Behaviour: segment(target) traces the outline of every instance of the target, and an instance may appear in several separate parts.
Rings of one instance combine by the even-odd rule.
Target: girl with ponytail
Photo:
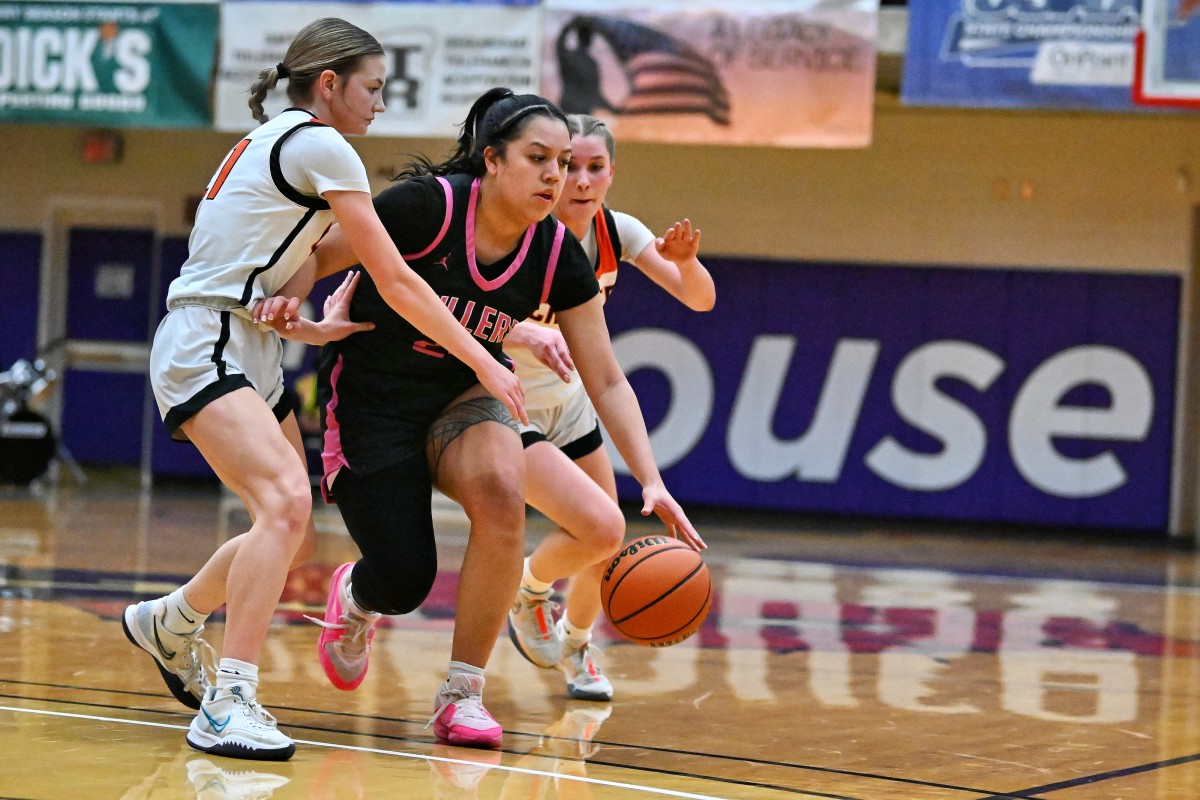
[[[168,596],[127,606],[122,619],[127,638],[152,657],[173,696],[198,713],[187,732],[187,744],[210,754],[278,761],[290,758],[296,747],[257,701],[258,659],[289,569],[307,561],[316,547],[311,515],[312,496],[294,402],[283,386],[282,345],[273,324],[287,327],[292,338],[319,344],[370,328],[370,323],[352,323],[346,312],[358,278],[351,274],[331,297],[322,323],[301,319],[289,308],[273,319],[253,310],[290,280],[333,222],[358,254],[382,306],[441,343],[508,412],[524,420],[521,388],[515,376],[463,328],[427,285],[404,262],[373,209],[366,169],[344,136],[363,133],[382,110],[386,65],[383,49],[370,34],[342,20],[330,18],[311,23],[295,36],[282,62],[263,71],[251,90],[250,109],[261,125],[236,145],[210,180],[198,209],[187,259],[167,293],[168,312],[154,336],[149,375],[160,412],[173,439],[194,442],[220,479],[245,502],[252,524],[249,531],[224,543],[197,575]],[[212,648],[200,637],[206,617],[226,605],[224,656],[217,665]],[[269,121],[262,107],[266,93],[282,79],[292,106]]]
[[[524,657],[539,667],[560,669],[572,699],[610,701],[614,688],[593,656],[592,627],[601,614],[600,578],[622,545],[625,534],[624,519],[617,501],[616,481],[592,402],[566,362],[542,364],[542,357],[565,351],[552,308],[542,307],[514,330],[507,342],[525,391],[530,424],[522,427],[527,473],[527,502],[559,526],[542,540],[525,561],[521,587],[509,615],[509,636]],[[658,238],[639,219],[609,208],[605,202],[615,174],[615,138],[604,121],[589,115],[571,115],[572,154],[564,193],[554,213],[582,243],[607,298],[615,286],[621,261],[633,264],[675,298],[696,312],[712,309],[716,294],[712,277],[698,258],[700,231],[684,218]],[[555,581],[569,579],[561,606],[552,602]],[[553,608],[562,612],[554,623]]]
[[[434,698],[434,735],[455,745],[499,747],[502,728],[483,706],[484,671],[520,582],[524,555],[525,469],[517,421],[483,391],[468,368],[387,306],[367,274],[350,304],[351,318],[374,324],[374,328],[326,345],[320,356],[319,389],[324,416],[324,490],[337,505],[363,558],[339,567],[330,586],[317,652],[328,679],[340,689],[355,689],[365,677],[374,628],[381,614],[410,614],[427,597],[437,574],[437,554],[431,510],[432,485],[461,504],[472,524],[458,585],[456,620],[447,678]],[[399,182],[375,198],[376,211],[404,258],[501,365],[512,367],[502,348],[509,331],[544,303],[553,308],[582,379],[615,444],[644,488],[644,514],[657,513],[672,532],[696,537],[689,520],[661,482],[635,396],[616,361],[604,322],[598,280],[576,238],[551,213],[565,186],[572,145],[564,113],[546,98],[497,88],[484,93],[471,107],[451,155],[439,164],[420,158],[399,171]],[[340,225],[335,225],[291,284],[262,307],[267,316],[296,305],[314,280],[342,270],[358,261]]]

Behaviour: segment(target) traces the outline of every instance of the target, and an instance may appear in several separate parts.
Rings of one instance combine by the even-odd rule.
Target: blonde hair
[[[604,121],[594,116],[585,114],[570,114],[567,119],[570,132],[572,138],[593,136],[600,136],[604,141],[611,162],[615,162],[615,151],[616,143],[612,132]]]
[[[301,105],[311,101],[314,83],[324,70],[331,70],[340,75],[354,73],[363,57],[383,54],[383,48],[373,36],[364,30],[342,19],[329,17],[316,20],[298,32],[287,49],[284,59],[275,66],[264,69],[251,87],[248,104],[255,119],[261,123],[269,120],[262,105],[267,93],[282,77],[288,80],[287,95],[292,104]]]

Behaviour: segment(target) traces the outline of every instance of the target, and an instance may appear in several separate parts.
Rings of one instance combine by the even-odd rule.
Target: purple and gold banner
[[[545,5],[541,91],[569,112],[594,114],[608,120],[619,140],[679,143],[808,147],[863,147],[870,144],[874,95],[878,1],[866,0],[734,3],[627,3],[590,0],[552,0]]]

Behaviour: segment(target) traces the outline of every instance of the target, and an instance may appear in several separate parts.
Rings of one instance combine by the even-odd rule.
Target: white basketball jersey
[[[572,372],[570,383],[564,383],[558,375],[539,361],[529,350],[516,348],[507,352],[513,360],[525,394],[527,409],[544,409],[556,407],[565,402],[577,391],[583,391],[582,382],[577,372]],[[655,235],[638,219],[622,212],[612,211],[621,247],[620,261],[631,261],[655,239]],[[598,264],[599,253],[594,220],[581,244],[591,263]],[[617,273],[616,269],[596,274],[601,286],[601,298],[606,298],[616,281]],[[544,305],[528,321],[558,329],[548,305]]]
[[[233,311],[247,318],[255,302],[276,293],[296,271],[335,218],[321,195],[332,190],[371,192],[363,161],[342,135],[303,110],[290,108],[257,128],[232,149],[206,188],[189,241],[189,256],[168,291],[167,306],[202,305]]]

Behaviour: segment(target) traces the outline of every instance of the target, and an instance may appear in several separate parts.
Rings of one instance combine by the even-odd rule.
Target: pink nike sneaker
[[[458,674],[449,678],[441,687],[435,699],[437,707],[433,720],[435,737],[452,745],[481,748],[497,748],[501,746],[503,732],[501,727],[482,705],[483,676]]]
[[[347,691],[356,689],[365,677],[369,663],[369,656],[376,625],[382,614],[362,610],[354,603],[350,590],[350,576],[354,563],[349,561],[336,569],[331,580],[324,619],[308,618],[323,628],[318,640],[318,656],[326,676],[336,688]]]

